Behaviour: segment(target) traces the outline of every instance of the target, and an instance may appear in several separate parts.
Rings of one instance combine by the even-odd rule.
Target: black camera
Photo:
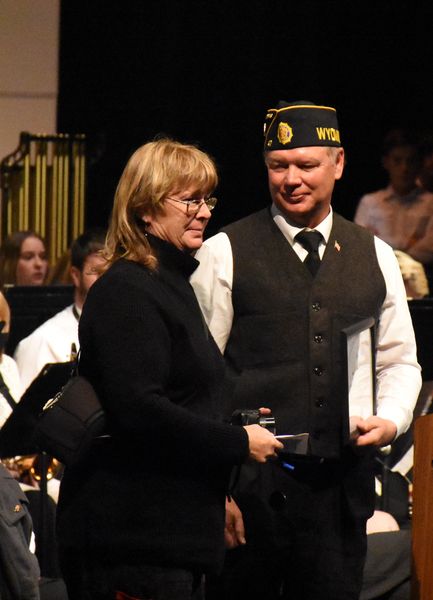
[[[234,425],[244,426],[248,425],[257,424],[267,429],[274,434],[276,433],[276,422],[274,418],[271,413],[265,415],[261,414],[259,410],[251,409],[237,409],[232,413],[231,420],[231,424]]]

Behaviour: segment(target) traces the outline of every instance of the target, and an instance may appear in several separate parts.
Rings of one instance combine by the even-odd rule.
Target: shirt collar
[[[296,226],[289,222],[286,216],[278,209],[274,203],[271,205],[271,214],[275,223],[292,247],[296,242],[295,238],[298,233],[308,228]],[[322,234],[325,244],[328,242],[333,224],[333,216],[332,207],[330,207],[330,211],[323,221],[318,226],[314,227],[314,230],[318,231]]]

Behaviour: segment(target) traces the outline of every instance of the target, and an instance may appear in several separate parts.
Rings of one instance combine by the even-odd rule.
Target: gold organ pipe
[[[30,156],[29,154],[24,157],[24,163],[23,194],[21,210],[19,214],[19,224],[18,228],[21,230],[25,230],[29,229],[29,216],[30,212],[29,207],[30,177],[31,170],[30,167]]]
[[[35,150],[35,155],[34,186],[33,184],[35,201],[34,210],[34,221],[31,227],[37,231],[40,231],[41,224],[40,223],[40,203],[41,199],[40,188],[41,163],[40,148],[40,143],[36,143],[34,146]]]
[[[79,162],[80,158],[79,151],[75,150],[74,155],[74,198],[72,202],[72,237],[77,237],[75,232],[79,230],[80,217],[80,175]]]
[[[62,196],[64,184],[65,172],[64,166],[63,147],[63,138],[59,142],[59,148],[58,152],[59,162],[59,179],[57,193],[58,220],[59,242],[59,251],[60,249],[61,242],[63,235],[63,222],[64,218],[63,213],[63,203]]]
[[[41,222],[40,227],[40,231],[43,238],[45,239],[47,235],[47,165],[47,143],[45,139],[42,143],[43,153],[42,151],[41,170],[41,211],[40,218]]]
[[[2,202],[0,218],[0,241],[7,235],[19,229],[33,229],[46,239],[50,260],[54,263],[85,228],[86,160],[86,145],[85,136],[76,134],[35,135],[23,132],[20,137],[20,145],[16,151],[0,161],[0,190],[2,194]]]
[[[56,257],[60,255],[59,250],[59,241],[60,237],[58,212],[57,195],[59,172],[59,162],[57,148],[59,142],[55,142],[52,161],[52,191],[51,196],[52,218],[52,235],[50,247],[50,256]]]
[[[67,152],[67,146],[68,142],[65,140],[63,157],[65,165],[65,176],[63,189],[62,202],[62,211],[63,215],[62,224],[62,242],[68,239],[68,206],[69,184],[70,173],[69,164],[69,159]],[[73,201],[73,197],[71,200]]]

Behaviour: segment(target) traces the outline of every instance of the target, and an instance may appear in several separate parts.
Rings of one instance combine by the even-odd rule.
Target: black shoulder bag
[[[84,459],[94,439],[106,433],[106,420],[104,410],[92,385],[84,376],[78,375],[78,364],[79,356],[70,379],[56,395],[46,403],[38,419],[34,434],[36,442],[40,450],[57,459],[66,466],[72,466]]]

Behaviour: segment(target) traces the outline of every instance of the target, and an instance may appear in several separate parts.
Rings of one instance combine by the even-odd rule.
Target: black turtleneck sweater
[[[219,421],[220,395],[224,367],[221,356],[203,321],[196,299],[188,279],[199,262],[158,238],[150,238],[158,258],[158,268],[152,271],[135,262],[120,259],[92,286],[84,306],[79,329],[81,350],[80,373],[92,382],[107,413],[111,438],[98,441],[85,463],[65,472],[61,487],[58,511],[58,532],[61,549],[75,549],[96,560],[109,560],[126,564],[147,563],[182,567],[205,572],[217,571],[223,562],[224,502],[230,468],[248,456],[248,438],[243,428],[229,426]]]

